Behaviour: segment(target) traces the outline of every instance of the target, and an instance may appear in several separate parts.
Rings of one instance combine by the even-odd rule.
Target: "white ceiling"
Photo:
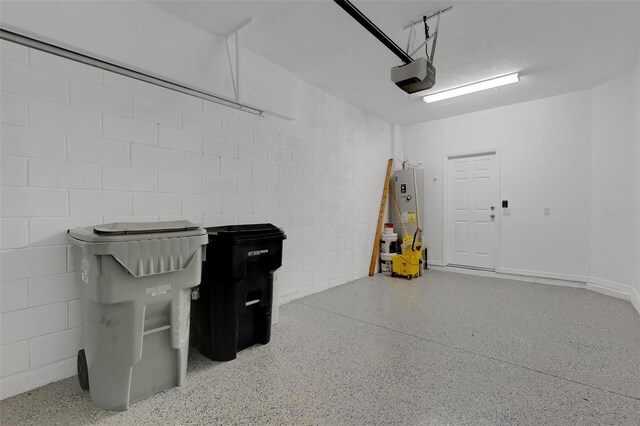
[[[432,92],[516,71],[521,71],[521,83],[427,105],[419,98],[410,98],[389,81],[389,70],[401,61],[332,1],[180,1],[155,2],[160,7],[175,14],[212,33],[223,34],[248,17],[255,19],[240,35],[241,45],[293,72],[309,83],[390,122],[406,125],[590,88],[630,71],[637,62],[640,51],[640,2],[592,1],[551,2],[533,1],[496,2],[492,1],[453,2],[447,1],[353,1],[357,7],[402,47],[406,47],[407,35],[401,28],[425,12],[453,5],[455,10],[442,16],[435,60],[437,82]]]

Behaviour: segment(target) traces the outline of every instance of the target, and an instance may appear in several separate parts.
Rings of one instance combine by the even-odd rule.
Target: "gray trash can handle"
[[[205,235],[191,237],[165,238],[153,240],[141,240],[100,243],[89,243],[74,239],[74,244],[82,248],[85,253],[99,256],[110,255],[128,271],[133,277],[142,277],[180,271],[188,268],[197,251],[202,251],[209,238]]]

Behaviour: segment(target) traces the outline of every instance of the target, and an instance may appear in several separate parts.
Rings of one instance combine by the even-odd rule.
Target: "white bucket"
[[[382,234],[381,236],[380,249],[381,253],[394,253],[398,251],[396,249],[398,236],[395,232],[390,234]]]
[[[386,273],[387,273],[391,272],[392,268],[392,259],[393,253],[380,253],[381,267],[381,272]]]

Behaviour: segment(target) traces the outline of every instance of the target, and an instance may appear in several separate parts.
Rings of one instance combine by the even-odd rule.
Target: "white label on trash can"
[[[165,285],[160,285],[147,288],[146,289],[146,294],[152,296],[164,295],[165,294],[170,291],[171,291],[171,284],[163,284]]]
[[[87,258],[83,256],[82,255],[81,262],[81,277],[82,281],[86,284],[88,284],[89,280],[89,262]]]
[[[268,253],[270,251],[267,249],[263,249],[261,250],[249,251],[248,254],[249,257],[254,256],[256,256]]]

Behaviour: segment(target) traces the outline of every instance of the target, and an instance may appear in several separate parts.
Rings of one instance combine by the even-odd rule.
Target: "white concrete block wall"
[[[386,161],[391,152],[391,126],[303,82],[290,89],[296,93],[297,119],[292,121],[269,116],[261,118],[2,41],[1,110],[1,287],[1,394],[3,398],[75,374],[75,354],[81,346],[81,310],[65,233],[68,228],[117,221],[169,220],[183,218],[209,226],[244,223],[271,222],[284,228],[288,237],[284,244],[284,263],[277,277],[283,302],[366,276]]]

